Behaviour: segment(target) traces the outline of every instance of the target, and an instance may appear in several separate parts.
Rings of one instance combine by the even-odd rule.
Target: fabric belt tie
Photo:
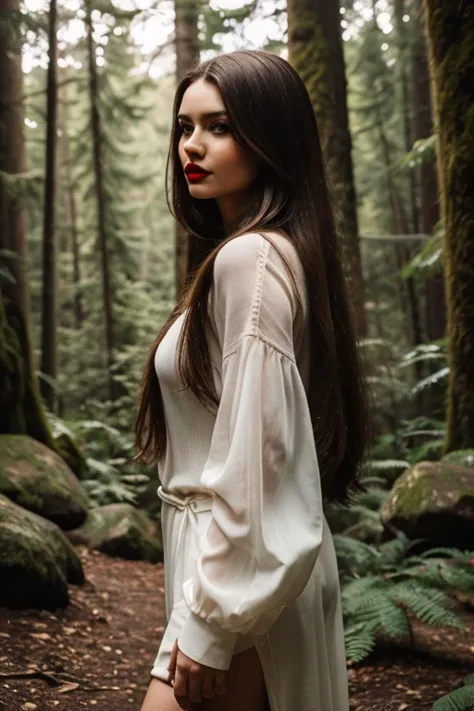
[[[166,491],[160,485],[157,492],[160,499],[166,504],[170,505],[183,512],[179,526],[177,541],[175,551],[175,555],[178,559],[182,554],[181,547],[189,526],[192,529],[198,545],[199,534],[197,524],[197,516],[199,513],[212,510],[213,496],[200,493],[195,493],[187,495],[180,495]],[[176,568],[176,575],[178,573]]]

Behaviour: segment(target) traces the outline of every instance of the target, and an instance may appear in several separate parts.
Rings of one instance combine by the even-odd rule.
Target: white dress
[[[183,317],[179,317],[160,344],[155,357],[167,422],[167,453],[159,467],[164,552],[167,626],[151,674],[167,682],[169,657],[176,638],[180,649],[193,660],[217,669],[228,670],[233,655],[255,644],[262,664],[271,711],[349,711],[344,640],[337,565],[332,537],[323,514],[319,472],[306,395],[309,362],[307,309],[302,268],[295,249],[286,238],[272,233],[267,237],[247,233],[224,246],[216,258],[209,307],[212,327],[207,334],[219,403],[218,414],[210,414],[189,390],[183,390],[176,369],[176,349]],[[298,302],[284,263],[271,241],[284,251],[295,275],[302,306]]]

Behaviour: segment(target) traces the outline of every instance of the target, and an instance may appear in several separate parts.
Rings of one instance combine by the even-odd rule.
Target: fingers
[[[202,694],[204,698],[208,699],[213,698],[215,690],[214,685],[214,679],[209,676],[205,676],[202,683]]]
[[[217,672],[214,678],[214,683],[215,693],[219,695],[224,695],[226,692],[225,679],[226,681],[226,674],[223,670],[222,672]]]
[[[191,667],[188,679],[188,696],[190,700],[194,703],[200,703],[202,700],[202,686],[203,678],[200,667],[195,669]],[[212,682],[212,676],[211,679]]]
[[[178,651],[179,650],[177,640],[176,640],[174,644],[172,652],[170,657],[170,661],[168,666],[168,670],[170,673],[170,680],[174,679],[176,667],[176,663]]]
[[[188,696],[188,676],[186,672],[178,664],[175,669],[174,684],[174,693],[175,697],[178,702]]]

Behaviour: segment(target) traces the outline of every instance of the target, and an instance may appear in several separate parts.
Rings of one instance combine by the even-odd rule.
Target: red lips
[[[189,163],[185,166],[184,171],[189,181],[193,182],[201,180],[210,174],[210,172],[204,169],[198,165],[193,163]]]

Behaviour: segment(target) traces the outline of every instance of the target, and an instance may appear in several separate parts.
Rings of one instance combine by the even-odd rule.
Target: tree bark
[[[56,247],[55,226],[56,169],[57,127],[57,46],[56,27],[57,9],[56,0],[50,0],[48,38],[49,36],[49,54],[47,76],[47,122],[45,162],[46,166],[44,198],[43,231],[42,317],[41,352],[41,372],[47,376],[47,380],[41,379],[41,392],[49,410],[54,411],[56,395],[52,382],[57,378],[57,305]]]
[[[113,377],[114,355],[114,349],[115,345],[110,272],[110,264],[107,240],[106,215],[106,202],[103,169],[103,141],[101,120],[99,108],[99,86],[94,44],[91,0],[86,0],[86,17],[89,75],[89,89],[91,112],[91,122],[94,172],[96,192],[99,241],[100,251],[104,310],[108,373],[109,377],[109,396],[112,403],[116,397],[116,389]]]
[[[68,250],[70,247],[72,254],[73,276],[74,293],[73,298],[73,303],[74,325],[77,330],[81,329],[84,319],[84,310],[81,292],[81,269],[79,239],[77,220],[77,212],[74,181],[71,166],[68,101],[67,86],[65,86],[62,91],[63,101],[61,115],[61,124],[62,138],[61,142],[62,154],[62,162],[66,187],[66,207],[68,231],[70,238],[68,241]]]
[[[16,255],[16,259],[1,260],[14,276],[14,283],[1,282],[0,311],[0,433],[27,434],[53,448],[54,444],[42,407],[33,361],[28,329],[28,296],[26,272],[26,214],[20,182],[26,171],[26,152],[24,132],[23,77],[21,66],[21,39],[18,21],[20,10],[19,0],[0,0],[0,94],[0,249],[7,249]],[[12,191],[13,180],[17,184]]]
[[[199,14],[197,0],[175,0],[175,40],[176,62],[176,79],[178,84],[187,73],[198,65],[200,57],[198,31],[198,20]],[[185,283],[189,254],[189,238],[185,231],[176,222],[175,229],[175,271],[176,293],[178,298]]]
[[[418,14],[415,18],[415,32],[412,53],[412,84],[413,128],[415,141],[430,137],[434,133],[432,110],[432,102],[426,42],[421,14],[421,0],[418,0]],[[435,162],[424,162],[417,170],[420,200],[420,231],[425,234],[432,234],[440,218],[438,184]],[[444,337],[446,330],[446,310],[443,275],[439,274],[428,277],[425,286],[425,320],[426,334],[429,341],[438,340]]]
[[[474,112],[474,6],[470,0],[425,0],[424,4],[430,57],[430,67],[434,90],[436,132],[438,144],[438,171],[445,236],[445,265],[450,374],[449,378],[446,451],[474,448],[474,181]]]
[[[401,103],[403,126],[404,149],[406,153],[412,150],[413,144],[413,130],[410,100],[408,69],[410,65],[410,41],[407,29],[407,24],[402,20],[405,13],[405,0],[395,0],[394,5],[394,13],[397,32],[398,56],[398,65],[399,69],[398,76],[401,93]],[[411,233],[419,233],[419,220],[417,200],[415,175],[413,171],[410,171],[408,179],[409,185],[409,200],[411,217],[410,221]]]
[[[354,313],[357,335],[362,338],[366,333],[366,322],[364,306],[364,286],[362,273],[352,158],[352,147],[348,117],[346,80],[340,22],[340,0],[288,0],[288,39],[289,59],[306,84],[317,118],[321,134],[323,149],[333,196],[337,224],[341,235],[345,272]]]

